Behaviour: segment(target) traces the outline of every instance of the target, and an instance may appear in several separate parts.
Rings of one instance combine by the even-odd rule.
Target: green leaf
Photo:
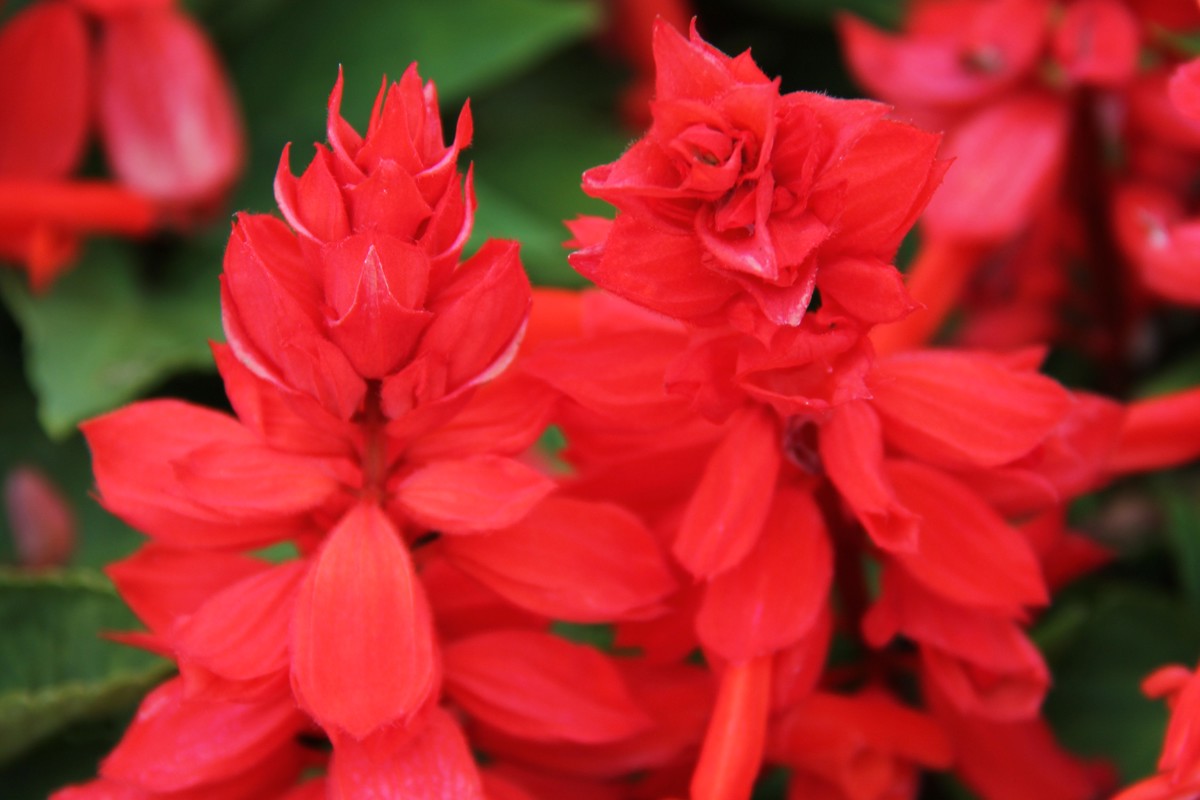
[[[34,574],[0,569],[0,762],[9,760],[73,722],[124,712],[172,669],[170,664],[156,656],[100,638],[102,631],[135,628],[136,620],[101,573],[86,571]]]
[[[70,726],[42,742],[19,758],[0,768],[0,786],[4,787],[4,800],[44,800],[55,791],[69,784],[84,782],[96,777],[101,759],[116,746],[129,722],[127,713],[103,719],[84,721]]]
[[[418,61],[423,79],[433,80],[446,107],[495,87],[556,51],[596,32],[601,20],[598,4],[587,0],[456,0],[452,7],[423,0],[396,0],[386,3],[348,2],[335,4],[319,0],[296,0],[281,6],[279,13],[263,17],[260,25],[239,31],[243,38],[226,41],[230,68],[240,89],[252,138],[250,171],[237,207],[265,210],[272,208],[271,182],[284,142],[296,142],[296,162],[310,158],[309,142],[324,141],[325,108],[340,65],[347,75],[342,114],[362,132],[383,75],[397,80],[412,61]],[[451,131],[455,114],[444,115]]]
[[[221,264],[220,250],[214,243],[176,250],[160,265],[161,277],[152,283],[140,275],[134,256],[153,252],[106,240],[90,242],[86,256],[47,293],[34,297],[16,275],[4,273],[0,293],[24,332],[28,376],[38,398],[38,417],[54,438],[66,436],[80,420],[122,405],[174,372],[187,368],[213,368],[209,340],[221,337],[218,276]]]
[[[894,0],[752,0],[752,5],[775,14],[804,22],[821,21],[827,20],[836,13],[845,12],[853,14],[880,25],[895,26],[903,16],[905,4]]]
[[[1195,493],[1180,486],[1173,485],[1164,478],[1159,483],[1161,488],[1155,493],[1161,506],[1165,511],[1167,540],[1173,553],[1172,563],[1176,571],[1184,594],[1193,610],[1200,615],[1200,506],[1197,502]]]
[[[612,206],[584,195],[580,178],[586,169],[616,160],[631,141],[630,133],[619,125],[614,107],[618,85],[614,74],[590,53],[573,52],[556,59],[522,81],[481,98],[474,106],[478,136],[470,155],[474,159],[478,205],[473,245],[488,237],[519,239],[522,243],[522,260],[535,283],[578,286],[586,282],[567,264],[567,251],[562,244],[570,235],[562,222],[583,213],[613,217]]]
[[[1200,353],[1191,353],[1168,365],[1138,387],[1135,396],[1139,398],[1150,398],[1184,390],[1200,385]]]
[[[1053,625],[1055,618],[1065,614],[1075,622],[1071,634],[1056,625],[1054,640],[1045,647],[1055,682],[1045,710],[1065,746],[1081,754],[1113,759],[1126,782],[1153,773],[1161,745],[1167,715],[1163,703],[1145,698],[1140,691],[1141,681],[1158,667],[1172,663],[1193,664],[1200,649],[1200,618],[1162,592],[1107,583],[1095,598],[1072,598],[1047,614],[1047,622]]]
[[[585,624],[556,621],[551,624],[551,632],[555,635],[578,644],[586,645],[610,653],[614,650],[615,632],[610,624]]]
[[[52,441],[38,422],[36,411],[36,401],[25,382],[19,379],[23,366],[17,346],[20,337],[8,317],[3,317],[0,338],[11,345],[0,349],[0,374],[13,376],[0,396],[0,478],[16,467],[31,467],[43,473],[57,488],[76,520],[76,549],[71,560],[73,564],[99,567],[131,552],[145,539],[102,508],[93,495],[94,484],[89,453],[81,435],[77,433],[63,440]],[[16,561],[15,547],[8,514],[0,514],[0,564]]]

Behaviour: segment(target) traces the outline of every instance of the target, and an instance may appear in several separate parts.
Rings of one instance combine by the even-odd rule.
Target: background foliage
[[[104,513],[90,497],[90,465],[76,423],[142,396],[180,396],[221,408],[225,403],[207,343],[221,338],[217,284],[229,221],[224,217],[192,236],[165,236],[145,243],[91,240],[76,268],[44,296],[31,296],[19,272],[0,273],[0,375],[0,475],[18,464],[33,464],[53,477],[72,501],[79,523],[79,543],[69,571],[38,575],[0,566],[0,788],[9,800],[41,799],[55,786],[94,775],[97,760],[115,742],[139,695],[167,673],[161,661],[99,638],[101,631],[134,627],[99,568],[136,547],[141,538]],[[250,162],[229,209],[272,210],[271,182],[284,142],[294,141],[299,165],[310,143],[324,139],[324,107],[340,64],[347,78],[343,115],[363,128],[382,75],[396,78],[413,59],[437,83],[448,120],[469,96],[477,135],[468,156],[475,162],[479,205],[475,242],[490,236],[520,239],[525,264],[536,283],[579,285],[565,261],[563,219],[604,209],[579,192],[579,174],[587,167],[613,160],[636,134],[616,114],[619,93],[631,74],[597,43],[606,9],[600,0],[457,0],[453,3],[286,0],[194,0],[187,5],[213,35],[240,92],[250,143]],[[1194,472],[1120,484],[1078,510],[1076,524],[1120,548],[1122,559],[1063,595],[1036,628],[1057,677],[1047,709],[1069,746],[1113,760],[1127,780],[1151,772],[1161,739],[1165,710],[1141,697],[1137,683],[1156,664],[1193,661],[1200,650],[1200,509]],[[782,75],[784,90],[811,89],[847,97],[856,91],[842,66],[830,23],[833,13],[848,9],[886,24],[900,9],[892,0],[712,0],[696,4],[702,34],[729,53],[751,46],[766,73]],[[1154,361],[1168,367],[1139,377],[1138,392],[1200,382],[1200,348],[1187,336]],[[7,520],[0,520],[0,565],[15,559]],[[1054,360],[1064,378],[1088,374],[1067,354]],[[927,796],[965,796],[959,788],[931,785]],[[780,798],[780,781],[767,779],[758,795]],[[9,3],[4,19],[24,4]]]

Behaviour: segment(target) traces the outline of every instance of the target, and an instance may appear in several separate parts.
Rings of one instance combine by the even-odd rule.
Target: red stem
[[[924,306],[897,323],[878,327],[872,331],[870,337],[878,354],[884,355],[923,346],[931,340],[961,297],[985,250],[982,246],[953,239],[926,239],[906,275],[906,284],[910,294],[916,302]]]
[[[386,481],[388,474],[385,429],[387,421],[382,410],[381,387],[379,381],[369,381],[360,422],[364,435],[364,441],[361,464],[363,477],[362,500],[381,504],[386,496]]]
[[[713,714],[710,720],[696,770],[691,781],[691,800],[746,800],[751,794],[754,782],[760,768],[765,746],[767,723],[770,709],[772,657],[768,654],[740,664],[729,665],[723,673]]]
[[[0,230],[15,230],[38,225],[49,225],[62,230],[79,233],[92,231],[134,236],[145,236],[157,226],[159,214],[156,205],[146,198],[113,183],[94,181],[53,181],[9,178],[0,181]]]
[[[1115,450],[1110,461],[1110,469],[1115,475],[1177,466],[1200,457],[1200,386],[1163,396],[1134,402],[1128,407]]]

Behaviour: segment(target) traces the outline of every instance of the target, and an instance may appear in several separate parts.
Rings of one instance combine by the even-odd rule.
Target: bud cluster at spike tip
[[[1067,524],[1068,504],[1118,475],[1157,464],[1159,439],[1145,434],[1157,406],[1134,407],[1064,387],[1039,372],[1045,348],[934,348],[887,337],[923,313],[892,263],[898,246],[954,167],[939,155],[939,136],[890,117],[887,105],[781,90],[746,53],[732,57],[660,20],[654,30],[655,91],[649,131],[614,162],[585,172],[583,190],[616,206],[616,218],[574,220],[571,263],[598,287],[580,293],[531,289],[513,243],[490,241],[464,256],[475,208],[471,176],[458,162],[474,131],[465,108],[447,145],[434,90],[412,67],[380,91],[364,134],[341,117],[342,75],[329,98],[326,140],[297,177],[285,149],[274,185],[281,216],[240,214],[227,245],[220,297],[227,343],[213,346],[233,415],[169,399],[143,401],[84,423],[101,504],[150,539],[107,573],[146,628],[118,638],[173,659],[180,673],[150,693],[94,781],[58,791],[52,800],[146,799],[347,800],[749,800],[760,777],[779,768],[789,800],[910,800],[928,772],[950,772],[984,800],[1090,800],[1114,789],[1112,769],[1068,753],[1040,713],[1052,675],[1028,629],[1060,588],[1113,556]],[[1188,742],[1195,678],[1175,667],[1152,679],[1151,693],[1179,698],[1157,786],[1191,786],[1196,762]],[[568,442],[552,466],[534,446],[551,424]]]
[[[0,125],[0,255],[25,265],[33,289],[44,289],[73,261],[80,237],[93,232],[140,238],[166,226],[184,228],[214,216],[243,169],[245,145],[241,117],[230,83],[213,45],[195,21],[172,3],[153,0],[102,2],[94,0],[37,0],[6,21],[0,32],[0,102],[6,110]],[[113,180],[73,177],[81,168],[93,130],[101,145]]]

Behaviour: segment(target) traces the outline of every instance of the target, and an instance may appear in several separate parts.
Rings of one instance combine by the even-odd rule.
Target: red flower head
[[[575,254],[572,265],[599,284],[639,304],[682,319],[704,321],[745,295],[773,325],[799,325],[816,287],[839,301],[853,302],[870,281],[856,281],[854,291],[840,292],[846,282],[825,286],[826,271],[891,272],[890,258],[941,178],[942,165],[934,159],[939,137],[883,118],[888,107],[867,101],[842,101],[803,91],[780,95],[779,82],[768,79],[746,53],[731,59],[702,40],[693,28],[689,40],[661,21],[655,29],[656,91],[651,129],[617,161],[585,172],[583,190],[615,205],[621,212],[604,242]]]
[[[226,335],[236,357],[260,377],[289,392],[307,396],[341,419],[348,419],[361,407],[369,381],[380,381],[384,414],[391,418],[477,384],[504,367],[514,353],[529,310],[529,286],[513,243],[492,242],[453,272],[437,272],[426,253],[412,241],[381,232],[354,234],[341,240],[318,244],[299,238],[281,222],[264,214],[239,217],[227,250],[223,280],[223,312]]]
[[[433,84],[423,86],[414,66],[399,83],[380,93],[366,137],[360,137],[337,113],[343,88],[340,76],[330,99],[329,148],[321,146],[302,178],[292,177],[283,160],[275,182],[280,207],[296,232],[267,215],[239,218],[226,255],[223,291],[224,328],[233,351],[255,374],[285,389],[311,398],[340,418],[349,419],[362,404],[368,381],[381,381],[382,410],[389,419],[469,387],[502,369],[514,354],[529,312],[529,286],[513,244],[491,243],[461,266],[457,263],[473,217],[456,168],[458,152],[470,138],[470,115],[463,112],[453,145],[444,145]]]
[[[0,125],[0,255],[25,262],[33,289],[43,288],[73,259],[80,235],[98,231],[140,238],[167,222],[187,223],[213,213],[240,173],[244,159],[244,140],[239,112],[229,80],[202,29],[168,0],[44,0],[18,12],[0,32],[0,102],[6,110]],[[116,182],[71,179],[83,159],[94,122]]]
[[[380,89],[365,137],[357,133],[340,115],[343,82],[340,73],[330,98],[327,129],[328,148],[318,145],[314,159],[299,180],[290,174],[287,148],[284,152],[275,181],[276,199],[287,221],[305,238],[321,242],[335,242],[353,234],[371,231],[414,242],[428,255],[436,271],[452,270],[466,242],[473,220],[472,180],[468,172],[465,194],[457,168],[457,155],[471,142],[472,122],[468,106],[459,117],[453,143],[445,145],[434,84],[423,84],[414,63],[406,71],[398,83]]]

